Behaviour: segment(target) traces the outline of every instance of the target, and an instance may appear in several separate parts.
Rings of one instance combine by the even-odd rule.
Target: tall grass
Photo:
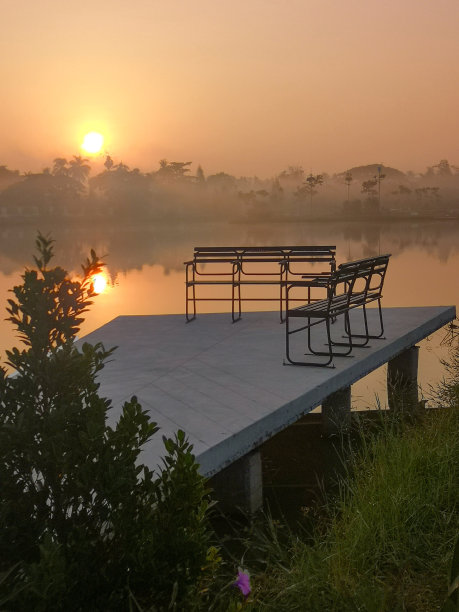
[[[379,421],[361,419],[357,428],[357,444],[354,437],[343,451],[344,473],[340,478],[338,491],[322,512],[307,516],[304,533],[266,517],[265,523],[251,525],[246,536],[244,557],[253,576],[253,591],[246,601],[235,606],[226,589],[213,598],[207,610],[233,610],[289,612],[430,612],[458,609],[459,531],[459,334],[455,326],[450,360],[446,365],[446,378],[437,388],[434,397],[441,409],[421,411],[414,417],[394,411],[379,413]],[[443,608],[449,589],[449,603]],[[455,562],[452,558],[456,542]]]
[[[383,611],[411,610],[418,612],[438,610],[445,597],[448,586],[448,566],[459,527],[459,410],[457,405],[446,410],[430,411],[421,422],[404,424],[397,419],[386,419],[376,433],[367,434],[362,431],[362,444],[350,455],[338,499],[331,509],[331,519],[326,528],[317,532],[312,545],[296,537],[291,537],[290,564],[268,569],[260,585],[260,610]]]

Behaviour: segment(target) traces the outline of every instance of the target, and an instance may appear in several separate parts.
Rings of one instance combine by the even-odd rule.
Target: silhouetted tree
[[[399,185],[398,189],[398,193],[401,195],[406,196],[410,196],[412,192],[413,191],[409,188],[403,185]]]
[[[3,189],[21,180],[21,178],[18,170],[13,171],[8,169],[6,165],[0,165],[0,189]]]
[[[68,172],[67,161],[65,158],[62,158],[58,157],[60,158],[55,158],[53,161],[53,165],[52,174],[55,176],[68,176]]]
[[[267,199],[270,194],[267,190],[262,189],[256,191],[252,190],[248,192],[239,191],[238,196],[241,200],[249,206],[248,215],[254,217],[259,217],[264,216],[266,219],[266,215],[270,213],[266,210]],[[260,200],[256,198],[261,198]]]
[[[372,214],[379,213],[379,208],[378,203],[377,192],[376,188],[378,184],[378,180],[375,178],[362,182],[361,192],[367,196],[366,203],[365,201],[364,205],[366,212]]]
[[[245,203],[251,205],[255,204],[256,198],[256,191],[252,190],[248,192],[244,192],[240,191],[238,193],[238,197]]]
[[[420,188],[416,188],[415,191],[416,197],[420,205],[423,204],[429,206],[429,204],[436,204],[440,201],[439,187],[422,187]]]
[[[386,174],[381,173],[382,165],[377,167],[377,171],[378,169],[378,174],[374,177],[377,182],[378,190],[378,207],[380,210],[381,204],[381,181],[386,178]]]
[[[235,189],[236,183],[235,177],[224,172],[220,172],[213,175],[208,176],[207,181],[207,185],[217,189],[223,192],[227,192]]]
[[[361,192],[371,198],[372,197],[376,196],[377,192],[375,188],[379,182],[375,179],[370,179],[362,182]]]
[[[283,197],[284,191],[282,187],[278,178],[275,178],[272,183],[270,197],[272,203],[275,204],[279,203],[282,199]]]
[[[85,183],[89,175],[91,168],[89,164],[89,160],[80,156],[73,156],[73,158],[69,163],[68,176],[80,182],[81,183]]]
[[[279,180],[292,182],[297,183],[302,182],[304,178],[304,169],[300,166],[288,166],[287,170],[281,172],[278,177]]]
[[[18,170],[14,170],[14,171],[8,169],[6,165],[0,165],[0,180],[2,180],[7,177],[8,178],[15,176],[19,176],[19,172]]]
[[[91,179],[90,180],[90,187],[93,195],[97,198],[101,198],[109,205],[108,214],[114,214],[122,218],[127,216],[142,219],[151,215],[152,209],[152,201],[150,188],[152,181],[152,177],[143,173],[137,168],[130,170],[126,164],[122,163],[115,165],[109,163],[110,169],[105,170]]]
[[[5,204],[9,216],[25,218],[38,216],[59,218],[60,216],[76,214],[81,212],[81,200],[85,190],[85,185],[71,176],[65,158],[55,158],[52,173],[47,168],[41,173],[26,173],[22,179],[10,185],[1,192],[1,199]]]
[[[452,176],[452,172],[451,167],[447,159],[441,159],[439,163],[433,166],[433,168],[437,168],[438,170],[437,172],[439,176],[446,177]]]
[[[432,187],[431,190],[432,195],[435,202],[438,203],[440,199],[440,192],[439,194],[440,188],[438,187]]]
[[[107,171],[109,171],[113,168],[114,164],[113,160],[110,155],[107,155],[104,163],[104,167],[105,167]]]
[[[199,183],[205,183],[205,177],[204,172],[200,164],[198,167],[196,171],[196,181]]]
[[[309,198],[309,203],[312,208],[312,197],[318,193],[316,187],[323,184],[324,179],[322,174],[314,175],[311,172],[305,180],[302,186],[298,187],[294,195],[302,200]]]
[[[192,163],[191,161],[185,162],[170,162],[166,159],[161,159],[159,163],[160,167],[156,173],[156,177],[165,182],[175,182],[183,180],[187,178],[187,173],[191,171],[189,167]]]
[[[392,191],[391,193],[392,195],[397,197],[398,195],[398,200],[402,199],[402,201],[409,201],[412,193],[412,191],[410,188],[403,185],[399,185],[397,189]]]
[[[350,186],[353,180],[352,173],[349,171],[347,171],[344,178],[344,181],[347,186],[347,202],[351,201],[350,200]]]

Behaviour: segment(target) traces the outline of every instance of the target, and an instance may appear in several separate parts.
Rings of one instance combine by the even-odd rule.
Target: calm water
[[[119,315],[138,314],[167,314],[184,312],[184,261],[190,258],[195,245],[239,244],[253,245],[270,244],[336,244],[338,262],[386,252],[392,253],[384,294],[383,306],[459,305],[459,226],[457,222],[405,223],[387,224],[321,223],[246,226],[242,224],[163,226],[79,226],[63,228],[38,228],[44,233],[50,231],[56,240],[55,262],[77,274],[91,247],[107,262],[114,285],[99,296],[82,329],[83,335]],[[9,289],[20,281],[20,276],[25,266],[32,265],[36,227],[0,227],[0,303],[3,313]],[[441,331],[422,343],[420,357],[420,382],[424,393],[428,394],[428,388],[442,377],[443,371],[439,359],[446,357],[446,350],[439,344],[445,333]],[[358,408],[375,404],[375,394],[385,403],[385,372],[382,368],[353,386],[353,403]],[[4,350],[18,344],[11,325],[0,317],[0,357],[3,362]],[[229,303],[203,303],[200,307],[202,312],[229,310]],[[245,310],[261,308],[254,303],[246,303]],[[265,302],[261,307],[272,310],[275,306]]]

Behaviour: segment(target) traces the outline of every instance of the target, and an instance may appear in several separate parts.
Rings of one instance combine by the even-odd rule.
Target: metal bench
[[[325,282],[321,279],[322,285],[328,293],[325,299],[307,303],[301,306],[292,308],[289,297],[292,289],[301,286],[308,287],[313,279],[306,279],[288,285],[286,289],[286,357],[288,364],[310,366],[330,366],[335,356],[349,356],[353,348],[367,346],[371,338],[383,338],[384,329],[381,305],[382,291],[390,255],[383,255],[341,264],[338,268]],[[325,360],[300,360],[291,358],[290,336],[307,329],[307,348],[310,353],[305,353],[302,345],[302,354],[325,357]],[[326,345],[328,350],[317,351],[312,347],[311,328],[324,322],[326,330]],[[366,306],[376,301],[378,308],[379,329],[374,333],[370,332]],[[363,315],[363,333],[353,333],[349,315],[350,311],[361,307]],[[344,340],[332,340],[331,326],[340,316],[344,316]],[[292,328],[292,319],[306,319],[306,324]],[[339,351],[334,347],[342,347]]]
[[[284,309],[287,285],[298,280],[303,281],[305,276],[310,277],[312,287],[313,280],[322,277],[328,278],[336,269],[336,246],[223,246],[219,247],[195,247],[193,259],[185,262],[186,283],[186,321],[192,321],[196,316],[196,302],[201,301],[231,301],[232,321],[236,322],[242,317],[242,301],[279,301],[281,323],[284,319]],[[242,286],[268,286],[278,286],[279,291],[276,297],[253,297],[243,296]],[[207,297],[197,296],[196,287],[205,286],[231,286],[231,295],[226,297],[213,296]],[[311,266],[316,264],[321,267],[326,266],[326,270],[311,271]]]

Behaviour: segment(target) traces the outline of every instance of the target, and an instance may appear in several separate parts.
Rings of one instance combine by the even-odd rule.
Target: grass
[[[268,527],[272,536],[264,536],[263,545],[269,560],[263,572],[258,574],[251,606],[253,610],[324,611],[349,611],[388,612],[405,611],[427,612],[439,610],[448,590],[448,570],[459,527],[459,410],[457,405],[449,409],[429,411],[422,420],[415,423],[404,423],[388,414],[376,430],[361,427],[361,444],[349,456],[338,496],[328,507],[328,519],[318,524],[312,540],[289,533],[288,542],[280,546],[272,521]]]
[[[459,421],[459,335],[454,327],[450,360],[446,365],[447,379],[436,388],[435,397],[442,409],[422,411],[413,419],[393,411],[379,413],[379,418],[358,422],[357,443],[353,435],[343,450],[344,475],[340,476],[338,489],[320,513],[305,516],[304,531],[291,529],[285,524],[267,517],[260,523],[251,525],[238,541],[246,546],[241,556],[245,566],[252,574],[252,594],[245,600],[237,599],[231,589],[222,591],[223,595],[208,599],[207,611],[241,610],[267,612],[447,612],[459,610]],[[238,560],[222,542],[223,563],[230,571]],[[449,608],[444,605],[450,590]]]

